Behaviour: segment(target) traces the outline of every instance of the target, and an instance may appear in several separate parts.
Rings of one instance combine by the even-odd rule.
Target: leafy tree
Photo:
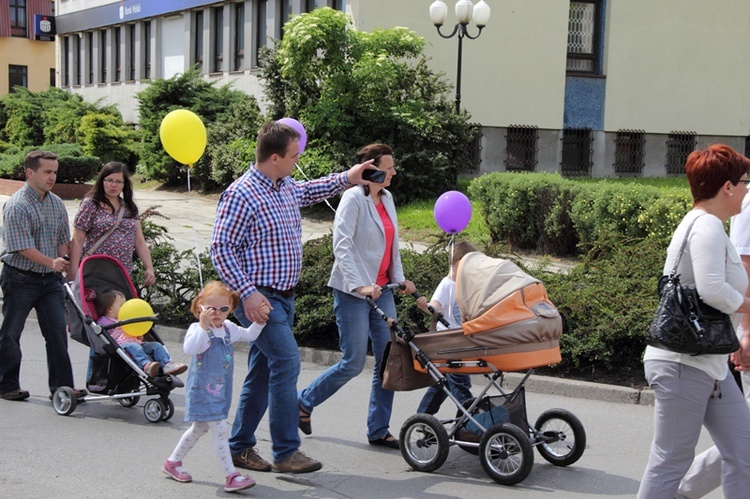
[[[455,114],[452,102],[448,98],[449,85],[443,76],[431,70],[423,53],[424,39],[407,28],[380,29],[367,33],[353,30],[342,12],[323,7],[296,17],[286,24],[284,38],[264,54],[261,76],[266,96],[270,102],[270,115],[276,119],[286,116],[297,117],[305,126],[309,140],[302,159],[310,177],[347,168],[357,150],[368,143],[385,142],[394,147],[399,174],[393,180],[393,194],[402,199],[428,198],[455,187],[459,168],[469,164],[468,147],[472,135],[467,113]]]
[[[171,111],[177,109],[187,109],[199,116],[207,127],[216,122],[226,122],[231,119],[233,109],[241,103],[256,100],[241,91],[231,89],[228,85],[216,88],[214,84],[203,79],[197,69],[194,68],[182,74],[177,75],[169,79],[157,79],[145,90],[137,94],[140,122],[143,131],[142,142],[140,171],[148,178],[165,181],[172,184],[182,183],[186,176],[186,170],[169,157],[163,148],[159,136],[159,128],[164,117]],[[207,180],[207,175],[210,170],[210,157],[204,156],[194,167],[195,173],[202,173],[196,180]]]

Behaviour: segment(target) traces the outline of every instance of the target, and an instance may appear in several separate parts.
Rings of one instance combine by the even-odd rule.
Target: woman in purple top
[[[133,252],[137,254],[145,269],[144,286],[152,286],[155,282],[155,276],[149,248],[146,242],[142,231],[138,209],[133,199],[133,189],[126,165],[119,162],[109,162],[102,167],[93,188],[82,202],[74,220],[74,229],[72,239],[68,280],[74,280],[81,260],[90,253],[108,255],[118,260],[131,274],[133,270]],[[111,229],[109,235],[98,243]],[[119,210],[123,210],[122,217]]]

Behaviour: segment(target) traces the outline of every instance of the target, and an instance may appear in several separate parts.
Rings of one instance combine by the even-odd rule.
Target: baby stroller
[[[144,406],[144,416],[152,423],[169,420],[174,415],[174,404],[168,397],[173,388],[185,386],[176,375],[159,375],[151,379],[129,355],[109,334],[108,330],[124,325],[139,322],[153,322],[156,317],[140,317],[103,326],[96,323],[98,316],[94,302],[96,295],[107,290],[116,289],[122,292],[126,299],[138,298],[137,292],[126,270],[119,261],[107,255],[93,255],[83,259],[74,283],[63,283],[66,291],[66,312],[71,338],[92,348],[92,370],[86,386],[91,394],[85,397],[84,401],[116,400],[124,407],[131,407],[137,404],[142,396],[158,396],[147,401]],[[70,415],[75,409],[78,401],[71,387],[60,387],[53,393],[53,407],[59,415]],[[163,343],[154,330],[150,329],[144,336],[143,340]]]
[[[561,360],[558,341],[562,328],[562,320],[540,281],[523,272],[518,266],[506,260],[490,258],[478,251],[466,255],[460,262],[457,281],[457,299],[463,320],[462,328],[414,335],[389,318],[368,298],[370,305],[391,325],[392,341],[387,351],[391,355],[397,348],[412,361],[404,362],[414,372],[405,374],[403,365],[397,374],[387,372],[398,367],[396,362],[382,361],[383,387],[396,390],[408,390],[436,383],[457,406],[455,418],[440,420],[429,414],[415,414],[405,421],[399,435],[401,453],[408,464],[416,471],[431,472],[441,467],[447,459],[450,446],[455,445],[472,454],[478,454],[483,469],[497,483],[511,485],[521,482],[529,475],[533,466],[533,447],[537,449],[544,459],[556,466],[567,466],[576,462],[584,452],[586,441],[585,429],[577,417],[564,409],[551,409],[542,413],[532,426],[527,419],[524,386],[534,368],[554,364]],[[445,373],[482,374],[489,381],[477,396],[462,402],[453,397],[446,383]],[[528,371],[510,393],[502,388],[503,371]],[[389,374],[406,384],[402,386],[386,386]]]

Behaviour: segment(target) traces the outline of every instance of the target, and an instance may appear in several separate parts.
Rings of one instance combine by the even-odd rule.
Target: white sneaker
[[[162,369],[163,369],[164,374],[168,375],[173,374],[177,375],[185,372],[188,368],[188,366],[184,364],[177,363],[170,361],[165,364]]]

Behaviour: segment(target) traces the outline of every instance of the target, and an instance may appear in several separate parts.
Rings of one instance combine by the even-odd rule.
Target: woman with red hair
[[[649,460],[638,493],[639,498],[675,498],[681,479],[691,465],[702,425],[706,427],[722,455],[722,484],[724,497],[744,497],[750,487],[750,411],[738,386],[729,372],[727,355],[688,355],[648,346],[644,356],[644,366],[646,378],[655,395],[654,433]],[[727,235],[723,225],[732,216],[740,213],[743,199],[748,191],[750,160],[726,145],[713,145],[703,150],[696,150],[688,156],[685,168],[694,201],[694,208],[687,213],[675,231],[667,251],[664,274],[669,274],[680,257],[677,271],[683,285],[695,287],[704,303],[732,316],[736,328],[743,313],[750,312],[750,299],[745,296],[749,278],[739,256]],[[750,338],[742,338],[742,349],[750,347]],[[679,256],[680,248],[686,239],[684,250]]]

